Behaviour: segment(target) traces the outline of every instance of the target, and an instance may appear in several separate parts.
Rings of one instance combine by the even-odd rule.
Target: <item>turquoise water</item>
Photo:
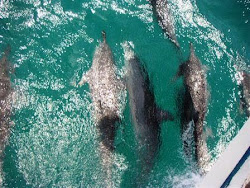
[[[5,176],[4,187],[102,187],[105,175],[102,171],[99,155],[97,148],[98,144],[96,130],[91,114],[91,100],[87,84],[77,89],[76,84],[80,81],[82,74],[90,68],[95,48],[101,39],[101,31],[105,30],[107,34],[107,40],[113,52],[115,61],[119,69],[118,75],[124,76],[124,54],[121,44],[126,41],[133,43],[137,54],[146,65],[154,90],[156,100],[160,107],[170,110],[176,117],[176,121],[163,123],[161,135],[162,145],[153,170],[147,183],[147,187],[192,187],[202,179],[198,174],[192,163],[188,162],[183,153],[178,106],[178,92],[182,87],[182,81],[172,82],[174,76],[180,63],[189,56],[188,42],[193,42],[197,55],[205,66],[209,88],[209,100],[208,111],[204,127],[208,135],[207,142],[212,164],[243,125],[247,118],[245,114],[241,112],[239,103],[240,93],[238,85],[238,70],[249,70],[250,56],[250,6],[249,1],[220,1],[212,2],[208,0],[169,0],[169,5],[174,19],[177,38],[181,47],[181,54],[178,53],[172,43],[165,37],[154,16],[150,4],[145,0],[125,0],[115,1],[95,0],[86,2],[82,0],[66,1],[32,0],[0,0],[0,49],[3,50],[7,44],[11,45],[12,51],[9,58],[15,69],[12,79],[14,90],[13,113],[12,120],[15,124],[5,152],[3,171]],[[113,174],[113,179],[115,187],[129,187],[134,185],[137,169],[135,144],[127,97],[124,101],[124,110],[122,122],[117,132]]]

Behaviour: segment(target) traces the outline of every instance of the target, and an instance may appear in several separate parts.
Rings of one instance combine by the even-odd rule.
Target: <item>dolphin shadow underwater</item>
[[[79,84],[80,86],[87,82],[89,85],[93,108],[93,115],[98,132],[100,142],[99,147],[103,169],[105,174],[105,181],[106,187],[112,187],[112,160],[114,148],[114,143],[116,132],[116,124],[120,122],[120,117],[119,112],[121,108],[121,102],[119,101],[119,97],[124,88],[123,84],[116,74],[116,69],[113,58],[112,52],[106,40],[106,34],[103,30],[102,34],[103,40],[96,49],[94,55],[92,65],[89,71],[84,74]]]
[[[208,95],[207,82],[205,72],[202,68],[202,64],[195,54],[194,48],[191,42],[190,45],[190,55],[187,61],[180,65],[178,72],[176,76],[177,77],[183,76],[184,80],[184,90],[179,92],[178,96],[182,98],[178,105],[180,105],[181,117],[182,132],[184,151],[188,157],[192,157],[193,152],[198,168],[201,174],[205,174],[207,170],[209,159],[207,147],[206,143],[204,139],[203,130],[203,125],[205,118],[207,110],[207,103]],[[193,145],[195,149],[193,150]]]
[[[129,104],[132,120],[135,137],[137,144],[137,150],[138,162],[139,170],[136,182],[136,186],[139,187],[143,186],[146,183],[154,164],[155,159],[157,156],[161,143],[160,137],[161,129],[160,125],[162,121],[169,120],[173,121],[173,116],[169,112],[161,110],[157,105],[153,91],[152,85],[150,83],[149,77],[147,71],[138,58],[131,49],[131,47],[127,44],[123,45],[125,56],[126,75],[125,80],[127,89],[129,97]]]
[[[10,133],[11,125],[10,121],[11,111],[11,103],[10,105],[11,100],[10,99],[12,91],[11,85],[10,74],[9,75],[10,69],[10,62],[8,61],[8,57],[10,53],[12,47],[8,46],[5,50],[3,55],[1,59],[0,60],[0,185],[2,184],[3,178],[2,166],[3,164],[4,152]]]

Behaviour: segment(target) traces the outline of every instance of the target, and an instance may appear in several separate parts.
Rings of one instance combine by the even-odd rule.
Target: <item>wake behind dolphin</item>
[[[3,160],[5,147],[9,137],[11,125],[10,124],[11,107],[10,103],[11,87],[11,83],[9,73],[9,69],[10,65],[8,59],[7,59],[9,55],[11,49],[9,45],[5,51],[1,59],[0,60],[0,187],[1,185],[3,180],[2,167]]]
[[[124,46],[127,73],[126,76],[126,84],[129,95],[129,102],[132,119],[135,135],[137,141],[138,147],[138,156],[140,163],[140,175],[139,184],[145,181],[151,170],[153,166],[155,157],[156,157],[161,143],[160,138],[161,127],[160,126],[161,122],[165,120],[171,120],[173,119],[169,112],[164,111],[159,108],[156,103],[154,94],[152,92],[148,74],[138,58],[136,57],[134,53],[131,49],[128,44],[124,44],[123,48]]]
[[[203,125],[205,118],[207,110],[207,100],[208,96],[207,83],[204,71],[203,72],[202,66],[200,60],[196,57],[193,46],[194,45],[190,44],[190,56],[188,60],[179,67],[178,76],[183,76],[184,78],[185,91],[183,108],[184,106],[184,111],[182,115],[182,119],[183,133],[187,133],[187,129],[190,129],[190,122],[193,121],[194,126],[194,130],[193,134],[195,145],[195,157],[197,161],[199,169],[201,170],[201,173],[205,173],[209,160],[207,148],[205,140],[203,138]],[[187,154],[191,154],[189,146],[184,142],[184,149]]]
[[[96,48],[94,56],[92,65],[89,71],[83,75],[82,79],[79,83],[80,86],[86,82],[89,84],[92,99],[93,107],[93,115],[99,132],[100,140],[100,150],[102,159],[103,167],[105,171],[106,177],[106,186],[111,188],[111,179],[112,153],[114,149],[114,143],[116,128],[115,124],[119,121],[120,117],[119,113],[121,108],[121,101],[118,99],[122,91],[122,83],[118,78],[116,74],[116,68],[114,64],[112,53],[106,41],[106,36],[105,32],[102,32],[103,38],[103,42]]]
[[[180,46],[178,42],[175,34],[175,30],[174,25],[172,19],[171,13],[168,6],[167,0],[149,0],[151,3],[153,7],[153,10],[157,17],[159,24],[170,40],[174,43],[177,48],[180,48]]]

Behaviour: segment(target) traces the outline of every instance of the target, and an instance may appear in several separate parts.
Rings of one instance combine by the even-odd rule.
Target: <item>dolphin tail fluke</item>
[[[157,108],[157,118],[159,122],[164,121],[168,121],[166,120],[170,121],[173,121],[174,119],[173,115],[168,111],[167,111]]]
[[[84,84],[89,81],[90,71],[86,72],[88,73],[83,74],[82,78],[80,82],[78,84],[80,87]]]

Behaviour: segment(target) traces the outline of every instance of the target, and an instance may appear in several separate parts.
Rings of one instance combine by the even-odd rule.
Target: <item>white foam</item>
[[[162,185],[164,188],[167,185],[172,187],[179,188],[184,188],[189,187],[187,188],[192,188],[196,187],[197,184],[201,182],[202,178],[199,174],[190,171],[183,174],[180,174],[170,175],[167,177],[167,181],[166,185]]]
[[[184,37],[188,36],[188,38],[190,38],[196,41],[197,42],[202,42],[210,44],[210,48],[212,51],[217,57],[219,59],[221,58],[223,53],[227,53],[226,48],[227,50],[225,43],[223,42],[223,38],[224,38],[223,34],[218,30],[200,13],[195,1],[185,0],[174,0],[174,2],[171,1],[170,6],[175,18],[175,22],[178,22],[181,27],[177,29],[177,36],[181,35]],[[195,35],[191,33],[195,32]],[[210,57],[208,58],[212,58],[214,57]],[[208,63],[212,63],[210,62],[208,61]],[[208,55],[210,54],[205,54]]]
[[[96,164],[96,159],[98,159],[98,153],[90,149],[94,144],[96,137],[95,129],[93,126],[93,122],[87,116],[89,110],[86,106],[91,106],[87,98],[83,98],[86,94],[81,95],[75,90],[70,90],[62,96],[55,99],[35,93],[34,86],[39,87],[39,85],[32,83],[37,77],[31,76],[26,80],[17,80],[17,84],[21,92],[16,94],[20,100],[17,100],[14,107],[18,113],[28,108],[35,112],[33,114],[27,116],[25,121],[19,121],[18,125],[30,130],[21,134],[14,134],[13,138],[17,147],[18,167],[19,171],[23,174],[27,183],[33,186],[47,186],[53,184],[56,186],[79,186],[79,182],[75,182],[74,178],[76,173],[81,178],[81,171],[85,170],[90,171],[97,171],[92,169]],[[58,175],[57,168],[61,169]],[[69,169],[71,170],[62,170],[61,168]],[[84,151],[84,155],[80,154]]]
[[[116,1],[98,0],[96,1],[92,1],[88,3],[83,3],[82,6],[87,8],[87,7],[91,9],[93,14],[94,13],[97,12],[98,9],[101,9],[103,11],[112,10],[116,12],[118,14],[130,15],[130,16],[139,18],[141,21],[147,24],[152,23],[153,21],[153,16],[152,9],[149,3],[147,2],[145,3],[137,2],[137,6],[134,1],[130,0]],[[142,3],[140,4],[138,6],[138,3]],[[100,14],[99,12],[99,16],[100,18]]]
[[[8,18],[10,14],[9,12],[10,6],[9,0],[1,0],[0,3],[0,19]]]
[[[135,55],[132,49],[134,49],[134,45],[132,41],[126,41],[122,43],[121,44],[122,48],[123,46],[125,60],[128,61],[128,60],[133,58]]]
[[[238,133],[236,137],[231,141],[229,145],[226,149],[222,154],[222,155],[216,162],[210,172],[206,175],[204,179],[199,186],[202,187],[206,186],[210,187],[212,186],[216,187],[220,187],[223,183],[228,177],[238,163],[239,161],[245,153],[249,148],[249,141],[250,141],[248,133],[250,129],[250,121],[249,119]],[[241,169],[234,177],[232,182],[237,183],[241,182],[241,186],[244,182],[244,179],[246,179],[248,174],[244,174],[243,178],[239,176],[243,176],[239,174],[238,173],[242,173]],[[244,168],[248,169],[249,171],[249,160],[248,160],[244,163],[242,167],[243,173],[245,172]],[[239,185],[235,187],[242,187]]]

